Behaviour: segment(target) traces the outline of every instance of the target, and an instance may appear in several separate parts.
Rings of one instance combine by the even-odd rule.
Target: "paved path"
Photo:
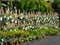
[[[60,36],[50,36],[47,38],[42,39],[34,40],[26,44],[22,44],[25,45],[60,45]]]

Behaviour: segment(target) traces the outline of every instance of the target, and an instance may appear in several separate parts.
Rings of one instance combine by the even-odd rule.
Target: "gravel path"
[[[41,39],[30,41],[30,42],[26,44],[21,44],[24,45],[60,45],[60,36],[48,36],[47,38]]]

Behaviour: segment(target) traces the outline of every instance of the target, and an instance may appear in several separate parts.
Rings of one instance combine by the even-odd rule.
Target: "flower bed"
[[[12,45],[16,45],[14,44],[18,45],[22,43],[26,43],[32,40],[38,39],[41,38],[45,38],[50,35],[55,35],[59,34],[60,36],[60,29],[58,29],[59,27],[58,28],[59,24],[59,17],[57,15],[51,16],[47,15],[49,16],[43,16],[45,15],[41,16],[36,16],[34,15],[33,17],[29,17],[29,15],[24,15],[26,16],[22,15],[18,15],[17,18],[13,17],[15,16],[10,14],[8,15],[0,15],[0,23],[1,27],[0,30],[1,28],[0,33],[0,44],[3,45],[3,44],[6,45],[10,45],[8,44]]]
[[[51,16],[47,15],[49,16],[46,16],[42,15],[44,16],[39,16],[29,17],[28,15],[26,16],[22,15],[18,15],[16,19],[15,19],[13,15],[9,14],[10,15],[0,15],[0,24],[2,25],[1,29],[2,27],[2,30],[6,30],[15,29],[17,26],[17,29],[21,29],[26,30],[40,28],[38,29],[43,28],[47,28],[45,27],[52,28],[58,28],[59,24],[59,17],[57,15]]]
[[[43,28],[41,29],[29,30],[25,31],[27,30],[9,30],[3,31],[5,30],[0,31],[0,44],[8,45],[6,44],[10,45],[9,44],[11,45],[16,44],[17,45],[23,43],[25,43],[32,40],[39,39],[44,37],[45,38],[50,35],[52,36],[53,35],[58,35],[59,34],[60,36],[60,29],[47,28]]]

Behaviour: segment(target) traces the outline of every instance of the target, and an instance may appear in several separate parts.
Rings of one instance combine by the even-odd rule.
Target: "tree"
[[[60,0],[54,0],[53,4],[52,5],[52,6],[55,12],[56,11],[57,12],[59,17],[59,21],[60,22],[60,6]],[[60,23],[59,26],[60,28]]]

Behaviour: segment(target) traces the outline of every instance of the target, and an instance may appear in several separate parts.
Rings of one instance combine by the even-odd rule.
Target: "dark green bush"
[[[10,8],[10,9],[14,7],[17,7],[15,8],[20,9],[21,12],[25,11],[28,12],[36,11],[34,12],[39,11],[43,13],[45,12],[49,13],[47,12],[52,12],[52,7],[51,9],[50,3],[49,3],[44,0],[20,0],[20,2],[16,0],[14,1],[16,2],[12,2],[12,0],[8,1],[7,1]]]

